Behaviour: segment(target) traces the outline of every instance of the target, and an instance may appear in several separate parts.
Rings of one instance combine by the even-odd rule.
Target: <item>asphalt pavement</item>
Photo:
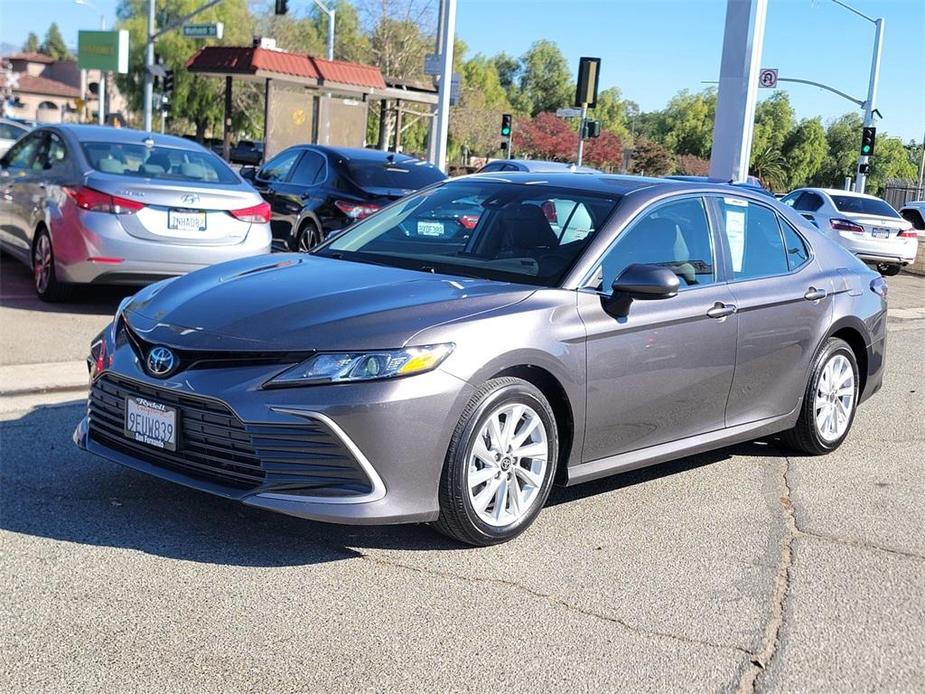
[[[771,438],[568,489],[557,489],[532,529],[512,543],[485,549],[462,548],[423,526],[364,528],[314,523],[254,510],[142,475],[76,450],[69,437],[84,408],[77,393],[54,407],[44,395],[9,400],[0,413],[0,676],[4,692],[153,691],[211,692],[549,690],[662,692],[925,691],[925,474],[922,451],[925,440],[925,314],[925,278],[891,277],[891,306],[909,311],[890,317],[887,379],[882,391],[861,407],[848,441],[825,458],[794,455]],[[22,275],[7,258],[0,264],[2,355],[5,365],[84,358],[87,342],[105,323],[121,294],[93,293],[83,303],[46,310],[20,295]]]

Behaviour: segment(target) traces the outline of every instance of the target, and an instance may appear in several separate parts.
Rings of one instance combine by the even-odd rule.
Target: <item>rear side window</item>
[[[722,198],[720,202],[724,232],[727,240],[732,262],[733,275],[736,280],[753,279],[787,273],[790,267],[776,213],[767,207],[735,198]]]
[[[781,223],[787,255],[789,269],[793,270],[798,268],[805,264],[809,259],[809,251],[805,241],[788,222],[784,221]]]
[[[324,179],[324,175],[326,171],[326,166],[324,158],[321,154],[310,150],[306,150],[297,165],[290,179],[292,183],[309,186],[319,183]]]
[[[799,210],[813,212],[818,210],[823,204],[823,200],[821,196],[815,193],[809,192],[804,192],[800,197],[794,207]]]
[[[239,182],[233,172],[212,153],[164,146],[147,146],[137,143],[107,142],[82,142],[81,146],[88,161],[95,170],[106,173],[153,180],[232,184]]]
[[[838,195],[832,195],[832,199],[837,209],[842,212],[849,213],[862,214],[896,218],[899,217],[898,213],[885,201],[875,198],[869,198],[856,196]]]
[[[405,190],[416,190],[445,179],[445,177],[433,164],[416,160],[409,160],[393,162],[383,159],[353,159],[348,161],[346,165],[349,178],[361,188],[381,188]]]

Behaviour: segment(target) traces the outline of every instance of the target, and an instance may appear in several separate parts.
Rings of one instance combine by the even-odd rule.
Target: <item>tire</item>
[[[850,346],[840,338],[828,338],[815,359],[803,400],[799,417],[794,428],[783,433],[782,438],[785,444],[794,449],[812,455],[820,455],[834,451],[842,444],[850,431],[856,411],[859,393],[859,377],[856,357]],[[850,384],[846,383],[850,371]],[[833,418],[826,418],[826,412]]]
[[[878,271],[881,275],[886,276],[894,276],[900,273],[902,266],[897,264],[878,263],[876,267]]]
[[[307,220],[302,225],[299,232],[296,244],[296,252],[307,252],[320,243],[322,239],[318,228],[314,222]]]
[[[46,229],[42,228],[38,232],[34,240],[32,254],[33,286],[39,299],[46,302],[53,303],[66,301],[70,293],[70,287],[59,281],[56,276],[53,247],[50,235]]]
[[[475,393],[462,414],[452,437],[445,461],[439,488],[440,517],[432,524],[439,532],[463,543],[480,546],[496,544],[510,540],[526,530],[540,512],[548,497],[555,475],[559,446],[555,416],[548,401],[541,391],[527,381],[515,378],[497,378],[489,381]],[[501,445],[510,440],[515,451],[533,452],[537,455],[510,456],[510,447]],[[470,473],[478,477],[470,489]],[[508,435],[508,421],[514,422]],[[491,419],[497,427],[493,432]]]

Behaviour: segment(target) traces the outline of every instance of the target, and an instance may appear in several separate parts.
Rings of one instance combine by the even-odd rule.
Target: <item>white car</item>
[[[836,239],[866,263],[873,265],[884,275],[890,276],[899,273],[902,268],[915,260],[917,249],[917,233],[907,220],[882,199],[870,195],[834,189],[802,188],[793,191],[781,199],[781,203],[792,207],[822,230]]]
[[[919,236],[925,236],[925,200],[907,202],[900,210],[900,215],[911,224]]]
[[[0,157],[21,137],[30,131],[29,127],[23,124],[4,118],[0,118]]]

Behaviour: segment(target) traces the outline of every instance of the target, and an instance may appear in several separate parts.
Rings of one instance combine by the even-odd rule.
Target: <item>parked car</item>
[[[264,146],[262,142],[257,142],[249,140],[241,140],[230,150],[230,158],[232,163],[248,165],[257,165],[262,161],[263,157]]]
[[[312,145],[298,145],[284,150],[258,169],[244,168],[240,173],[253,184],[271,206],[274,242],[277,248],[306,251],[320,243],[329,233],[343,229],[405,195],[447,178],[436,166],[409,156],[372,149],[347,148]]]
[[[786,445],[812,455],[836,450],[851,430],[857,406],[881,388],[886,340],[886,282],[837,243],[759,192],[638,177],[513,173],[506,177],[468,176],[432,186],[354,224],[310,253],[233,261],[146,288],[125,304],[92,346],[89,413],[75,430],[75,442],[92,453],[160,477],[262,508],[304,518],[358,524],[424,522],[465,543],[484,545],[509,540],[533,523],[555,482],[570,485],[780,432]],[[588,234],[567,240],[553,230],[542,207],[552,198],[583,206],[592,221]],[[476,221],[469,234],[434,234],[433,218],[464,211]]]
[[[769,197],[777,199],[776,195],[762,186],[759,180],[753,176],[748,176],[745,181],[731,181],[705,176],[683,175],[670,175],[664,177],[665,179],[692,182],[723,184],[745,188],[765,195]]]
[[[791,207],[818,227],[825,231],[865,262],[875,266],[883,275],[890,276],[898,274],[902,267],[914,261],[917,251],[917,233],[903,217],[885,201],[875,196],[835,189],[802,188],[793,191],[781,199],[781,203]]]
[[[0,118],[0,157],[21,137],[30,131],[31,128],[24,124],[5,118]]]
[[[64,300],[71,284],[141,284],[184,273],[220,261],[270,252],[269,205],[226,164],[201,147],[180,138],[98,126],[55,125],[37,128],[18,141],[0,160],[0,247],[33,268],[35,291],[45,301]]]
[[[585,166],[578,166],[568,163],[540,160],[526,160],[504,159],[489,162],[475,173],[508,172],[561,172],[570,171],[584,173],[601,173],[596,169]]]
[[[919,236],[925,236],[925,200],[921,201],[912,201],[905,204],[900,210],[900,216],[910,223]]]

